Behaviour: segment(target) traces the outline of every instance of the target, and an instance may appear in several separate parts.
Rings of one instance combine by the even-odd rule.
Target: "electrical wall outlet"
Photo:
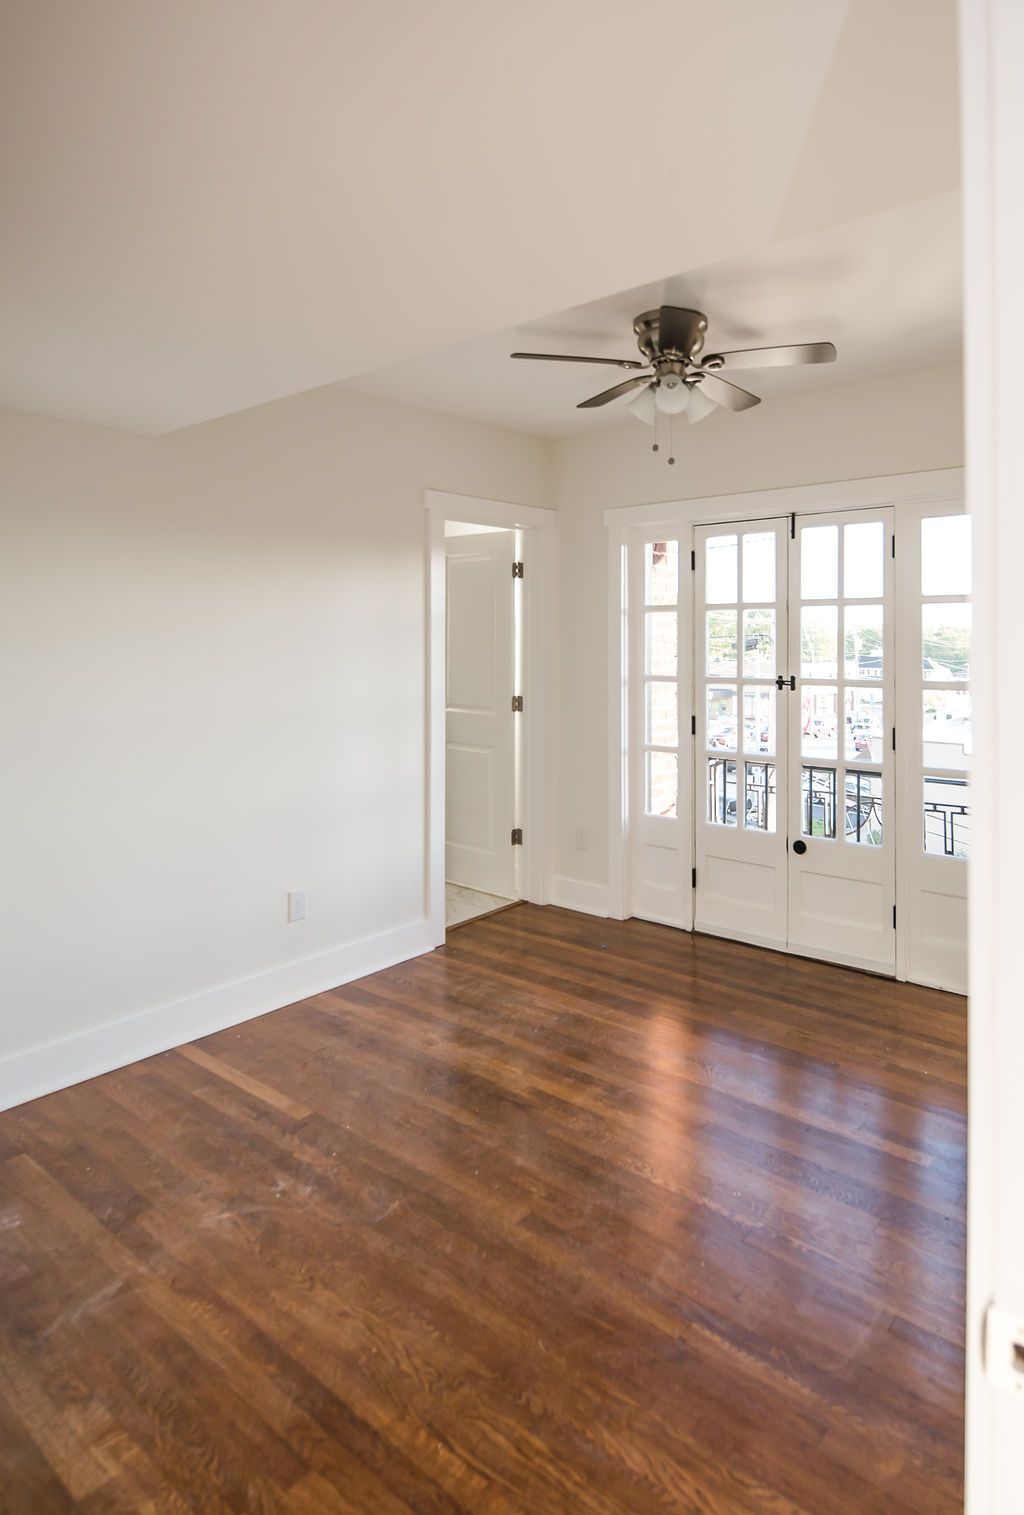
[[[306,919],[307,911],[307,897],[305,888],[288,892],[288,922],[292,923]]]
[[[589,844],[589,831],[585,828],[577,828],[575,832],[575,844],[576,850],[587,851]]]

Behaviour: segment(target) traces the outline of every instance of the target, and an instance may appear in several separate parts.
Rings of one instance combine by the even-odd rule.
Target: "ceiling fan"
[[[721,377],[721,372],[830,362],[836,359],[836,348],[828,341],[715,353],[700,357],[709,320],[699,311],[665,305],[638,315],[632,325],[643,361],[559,354],[514,352],[511,358],[601,364],[637,371],[636,375],[579,403],[578,408],[596,408],[635,391],[627,409],[642,420],[654,426],[659,414],[675,415],[685,412],[693,424],[719,407],[738,412],[759,404],[761,398]]]

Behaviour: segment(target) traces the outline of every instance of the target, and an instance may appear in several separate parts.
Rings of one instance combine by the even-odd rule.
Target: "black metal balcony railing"
[[[924,801],[924,824],[925,850],[931,852],[936,850],[928,845],[930,841],[938,840],[941,827],[942,854],[949,857],[963,857],[967,855],[969,835],[967,820],[969,809],[968,805],[928,801]]]

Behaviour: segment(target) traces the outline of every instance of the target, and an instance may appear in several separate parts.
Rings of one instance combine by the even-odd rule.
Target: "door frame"
[[[902,507],[919,507],[964,500],[964,469],[955,468],[781,488],[614,508],[604,512],[608,536],[608,743],[609,789],[608,838],[609,872],[608,915],[623,920],[632,914],[633,821],[630,808],[629,641],[629,585],[627,575],[630,548],[656,528],[675,535],[692,534],[692,527],[771,517],[893,507],[898,542]],[[686,613],[692,618],[693,589],[687,574]],[[905,976],[897,937],[897,976]],[[681,590],[679,602],[681,625],[684,617],[684,596]],[[686,779],[690,787],[681,791],[692,794],[692,773]]]
[[[519,874],[523,898],[533,903],[546,904],[547,844],[547,706],[548,694],[547,627],[553,622],[550,603],[555,511],[429,489],[423,491],[426,517],[426,783],[425,906],[433,946],[445,943],[445,877],[446,579],[445,520],[523,531],[522,667],[521,676],[523,703],[520,732],[517,806],[524,836]]]

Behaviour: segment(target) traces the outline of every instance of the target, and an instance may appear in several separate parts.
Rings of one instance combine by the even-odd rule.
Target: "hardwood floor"
[[[443,950],[0,1116],[0,1509],[13,1515],[216,1512],[640,1515],[655,1512],[941,1515],[961,1509],[965,1138],[965,1001],[952,996],[635,921],[618,923],[525,905],[462,927]]]

